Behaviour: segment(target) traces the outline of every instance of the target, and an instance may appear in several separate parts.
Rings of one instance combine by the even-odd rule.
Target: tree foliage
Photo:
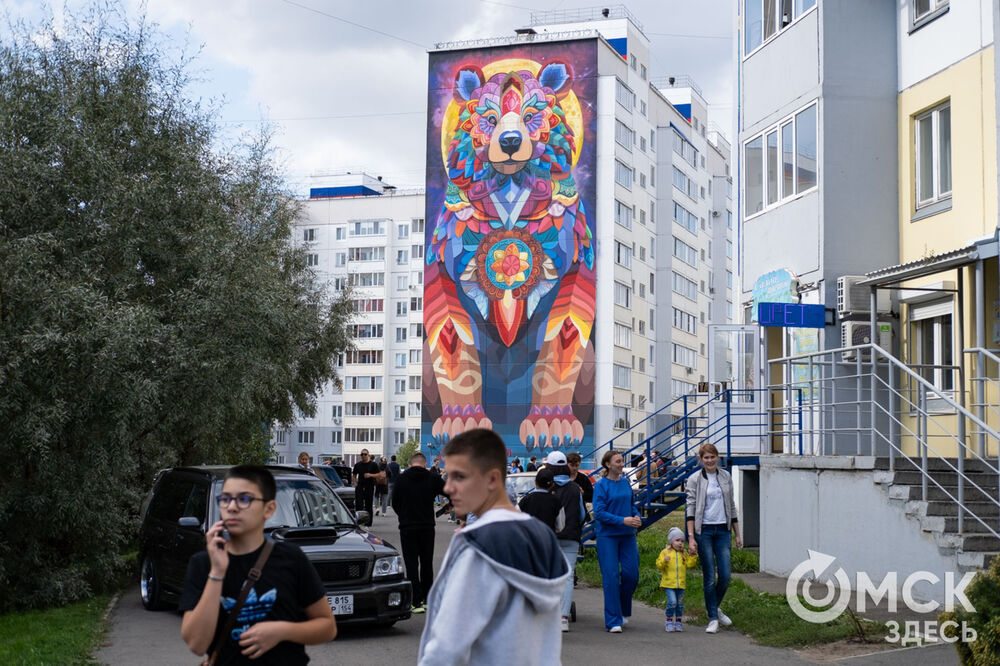
[[[419,444],[417,440],[413,438],[409,438],[404,444],[400,446],[395,453],[398,464],[402,467],[407,467],[410,463],[411,458],[419,449]]]
[[[344,324],[350,315],[349,300],[327,298],[289,236],[299,206],[286,192],[266,133],[221,150],[213,112],[186,98],[188,62],[166,57],[156,27],[100,9],[70,19],[62,31],[52,25],[14,26],[0,41],[0,415],[0,610],[65,602],[89,594],[121,566],[121,552],[135,537],[139,504],[157,469],[172,465],[265,460],[269,454],[265,424],[291,421],[296,409],[306,409],[323,384],[335,378],[334,357],[351,345]]]

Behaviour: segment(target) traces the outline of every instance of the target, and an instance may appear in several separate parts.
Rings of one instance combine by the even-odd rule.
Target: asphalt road
[[[676,658],[693,658],[704,664],[781,664],[809,663],[791,651],[758,646],[738,631],[724,630],[713,636],[705,634],[702,628],[690,625],[682,634],[666,634],[663,629],[663,611],[640,603],[634,605],[632,618],[622,634],[608,634],[603,627],[603,597],[600,589],[578,586],[575,592],[578,620],[563,637],[562,661],[567,664],[601,664],[660,665]],[[180,639],[180,616],[173,612],[148,612],[143,609],[135,586],[123,594],[112,616],[112,625],[105,644],[95,656],[100,663],[153,665],[193,663],[195,658]],[[417,615],[386,629],[343,628],[332,643],[306,648],[314,665],[354,663],[414,664],[426,615]],[[394,514],[387,517],[376,517],[372,532],[398,546],[398,533]],[[455,527],[443,518],[438,523],[435,550],[437,566],[442,560]],[[913,657],[932,655],[922,650],[908,653],[900,662],[884,654],[870,661],[857,658],[846,663],[897,663],[901,664],[934,663]]]

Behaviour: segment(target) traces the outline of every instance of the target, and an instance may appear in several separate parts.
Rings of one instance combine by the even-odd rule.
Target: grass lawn
[[[97,649],[104,628],[103,618],[110,596],[97,596],[87,600],[62,607],[39,611],[31,611],[0,616],[0,664],[20,665],[25,664],[94,664],[90,654]]]
[[[758,592],[733,576],[722,607],[740,631],[751,636],[760,644],[777,647],[796,647],[830,642],[858,636],[858,632],[849,616],[843,615],[827,624],[811,624],[797,617],[789,607],[784,596]],[[661,608],[665,608],[665,595],[659,587],[660,573],[654,565],[658,554],[666,545],[666,534],[671,526],[682,527],[683,515],[679,510],[638,535],[640,562],[639,582],[634,598],[647,604]],[[684,602],[685,617],[701,625],[707,624],[700,567],[689,568]],[[587,547],[583,561],[578,564],[577,569],[580,579],[592,585],[601,586],[601,578],[595,550]],[[733,548],[731,560],[734,572],[751,572],[759,570],[759,558],[756,552]],[[886,635],[884,626],[874,623],[862,621],[869,639],[879,640]]]

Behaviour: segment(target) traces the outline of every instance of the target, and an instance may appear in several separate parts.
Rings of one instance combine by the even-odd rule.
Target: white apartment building
[[[357,313],[350,324],[357,348],[339,359],[338,371],[343,383],[342,390],[329,383],[317,398],[315,415],[300,414],[292,428],[273,432],[272,441],[276,462],[294,463],[300,450],[308,452],[315,463],[329,456],[351,462],[364,447],[374,455],[390,455],[410,437],[419,439],[423,333],[422,314],[424,195],[421,189],[401,191],[366,174],[345,174],[317,177],[294,230],[293,239],[307,248],[307,261],[334,294],[349,286]]]

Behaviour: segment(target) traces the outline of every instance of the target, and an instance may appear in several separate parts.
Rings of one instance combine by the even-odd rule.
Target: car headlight
[[[378,578],[402,574],[402,561],[400,555],[384,557],[376,559],[373,573],[373,577]]]

